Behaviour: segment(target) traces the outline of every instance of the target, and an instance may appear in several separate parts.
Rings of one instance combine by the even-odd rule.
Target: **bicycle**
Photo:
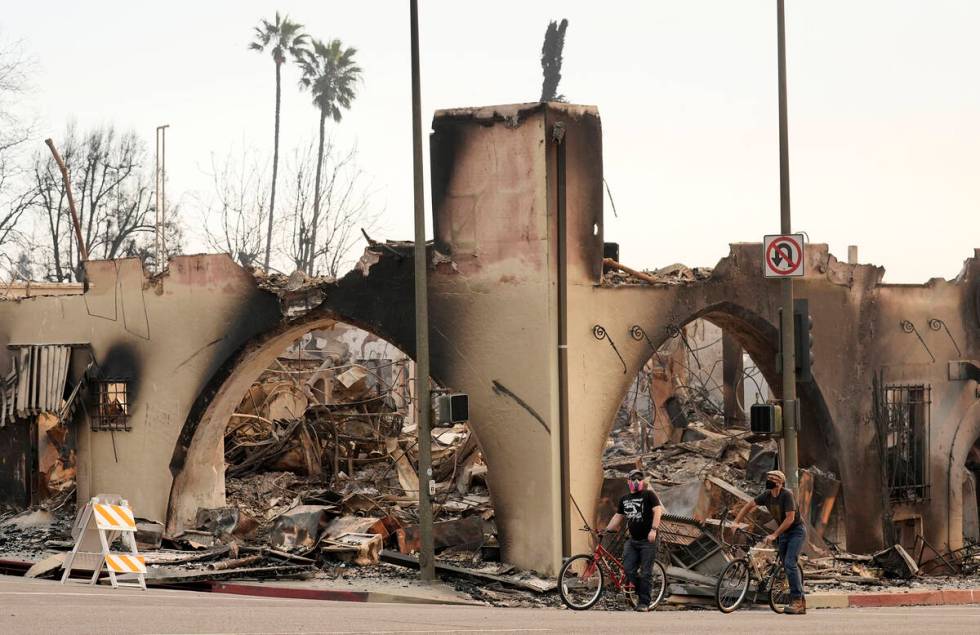
[[[607,586],[607,578],[616,591],[624,593],[628,604],[634,608],[637,602],[634,585],[629,582],[623,565],[620,560],[603,546],[600,536],[587,524],[580,531],[589,531],[595,543],[594,552],[580,554],[569,557],[561,567],[558,580],[558,588],[563,603],[569,608],[575,610],[586,610],[592,608],[602,596]],[[655,561],[652,568],[650,611],[657,607],[665,596],[667,584],[666,571],[661,563]]]
[[[790,598],[790,590],[783,563],[776,555],[778,551],[773,548],[757,546],[766,536],[736,528],[734,529],[733,542],[740,534],[745,536],[748,544],[742,545],[727,542],[725,535],[726,510],[723,514],[720,524],[720,537],[729,554],[738,553],[738,557],[729,562],[716,583],[715,595],[716,605],[720,611],[727,614],[738,609],[748,594],[750,587],[754,584],[753,603],[757,601],[760,593],[768,595],[769,606],[774,612],[782,614]],[[802,582],[802,567],[800,569]]]

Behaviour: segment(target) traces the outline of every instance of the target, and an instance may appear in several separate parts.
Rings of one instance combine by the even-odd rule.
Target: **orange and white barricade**
[[[144,558],[138,554],[135,538],[136,526],[133,514],[126,501],[118,497],[104,496],[92,498],[87,504],[76,522],[72,532],[75,542],[74,548],[66,557],[61,582],[66,584],[73,569],[94,571],[89,584],[96,583],[104,567],[108,574],[113,587],[130,586],[146,589],[145,579],[146,569]],[[116,574],[135,574],[136,584],[120,583]],[[109,547],[118,539],[122,541],[124,552],[112,552]]]

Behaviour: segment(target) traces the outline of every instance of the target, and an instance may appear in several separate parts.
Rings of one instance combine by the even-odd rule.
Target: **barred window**
[[[929,471],[928,467],[931,393],[930,387],[922,385],[894,385],[884,387],[884,410],[886,426],[885,445],[887,473],[892,500],[923,500],[929,497]]]
[[[130,430],[128,391],[128,382],[121,380],[104,380],[98,382],[98,392],[95,416],[91,420],[91,429],[95,431]]]

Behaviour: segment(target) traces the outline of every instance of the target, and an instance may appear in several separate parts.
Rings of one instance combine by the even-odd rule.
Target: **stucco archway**
[[[168,503],[167,532],[173,534],[193,523],[198,509],[221,506],[225,503],[224,472],[224,433],[230,418],[253,382],[270,366],[281,351],[298,338],[314,330],[324,329],[339,323],[354,325],[387,341],[404,351],[409,351],[402,344],[376,327],[371,327],[355,319],[322,310],[318,310],[294,322],[287,323],[248,342],[218,370],[198,397],[185,423],[171,462],[171,469],[174,479]]]
[[[776,398],[781,398],[782,385],[776,362],[779,350],[779,329],[754,311],[739,304],[730,302],[718,302],[701,308],[676,323],[666,325],[655,335],[649,334],[652,347],[659,348],[675,331],[699,319],[704,319],[721,328],[733,337],[747,354],[753,359]],[[797,391],[801,406],[803,425],[800,436],[801,465],[816,465],[840,475],[838,433],[817,379],[810,382],[798,382]],[[648,348],[649,355],[654,354],[655,348]]]
[[[945,493],[945,523],[946,527],[945,540],[947,549],[953,550],[961,548],[964,544],[963,536],[964,518],[963,482],[967,471],[966,464],[968,458],[976,445],[980,443],[980,401],[976,401],[973,405],[969,407],[954,429],[946,461],[940,464],[940,471],[945,473],[944,483]]]
[[[613,374],[619,377],[614,387],[607,385],[616,398],[607,400],[601,428],[581,441],[589,444],[596,471],[592,477],[583,472],[573,478],[579,485],[573,484],[573,491],[585,492],[591,490],[593,495],[585,500],[600,500],[603,480],[600,458],[604,444],[612,429],[618,407],[629,390],[636,373],[677,330],[698,319],[704,319],[718,326],[731,335],[754,361],[777,398],[781,396],[781,379],[776,366],[779,337],[778,328],[757,312],[738,303],[723,301],[696,306],[683,317],[670,316],[666,319],[657,313],[631,324],[621,320],[614,328],[620,339],[638,324],[642,335],[633,337],[634,343],[619,347],[625,359],[624,364],[628,371],[622,374],[609,370],[609,377]],[[841,473],[844,466],[839,463],[839,436],[819,384],[815,382],[798,384],[798,397],[801,403],[804,425],[800,435],[800,465],[816,465],[837,475],[842,480],[842,490],[836,503],[843,506],[849,475]],[[570,512],[572,519],[578,519],[578,512],[573,505]]]

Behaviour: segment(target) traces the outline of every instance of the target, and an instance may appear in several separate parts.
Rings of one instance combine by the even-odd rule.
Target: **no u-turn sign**
[[[804,276],[804,234],[790,234],[788,235],[765,235],[763,245],[764,275],[768,278],[799,277]]]

